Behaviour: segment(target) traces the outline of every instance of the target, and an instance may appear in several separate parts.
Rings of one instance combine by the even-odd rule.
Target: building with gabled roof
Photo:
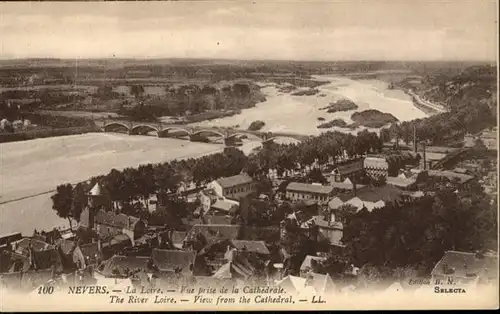
[[[237,225],[205,225],[199,224],[193,226],[186,236],[185,241],[185,245],[192,245],[197,242],[202,241],[204,242],[204,246],[212,244],[218,241],[225,240],[225,239],[229,240],[238,239],[241,233],[241,226]]]
[[[358,178],[362,175],[364,171],[364,167],[363,160],[356,160],[345,164],[337,166],[332,172],[334,179],[335,182],[343,182],[347,179],[350,178]]]
[[[318,184],[311,184],[295,182],[290,182],[286,188],[286,198],[293,200],[313,200],[325,202],[333,195],[334,188],[331,186],[325,186]]]
[[[146,228],[145,222],[138,218],[131,216],[126,215],[121,213],[119,214],[101,209],[95,217],[95,230],[101,237],[105,237],[114,236],[120,234],[125,234],[129,236],[132,241],[137,239],[144,235]]]
[[[322,296],[329,296],[336,291],[336,286],[333,280],[329,274],[321,274],[312,272],[307,275],[305,286],[311,286],[314,290],[314,294]]]
[[[110,278],[127,278],[131,276],[134,272],[143,271],[150,271],[150,257],[126,256],[116,255],[103,262],[96,268],[95,272],[100,276]]]
[[[243,250],[247,252],[252,253],[263,255],[269,255],[270,253],[264,241],[259,241],[239,240],[231,240],[230,242],[232,246],[238,250]]]
[[[388,176],[388,173],[389,165],[385,158],[373,157],[367,157],[363,159],[363,167],[365,172],[368,176],[373,178],[386,177]]]
[[[239,200],[240,198],[256,192],[256,182],[248,175],[243,173],[229,177],[225,177],[217,179],[208,184],[207,188],[215,191],[218,196],[230,199]]]
[[[195,252],[191,251],[165,250],[161,249],[153,249],[151,258],[155,267],[161,272],[177,273],[188,274],[192,274],[193,269],[196,255]]]
[[[482,283],[498,282],[498,253],[480,253],[453,251],[446,251],[443,256],[434,267],[431,273],[433,283],[437,280],[441,280],[444,284],[449,283],[449,279],[456,284],[466,284],[476,280]]]
[[[317,256],[307,255],[303,261],[300,267],[300,275],[302,278],[306,278],[306,276],[310,271],[314,272],[315,268],[313,264],[317,263],[321,263],[327,259],[324,257]]]

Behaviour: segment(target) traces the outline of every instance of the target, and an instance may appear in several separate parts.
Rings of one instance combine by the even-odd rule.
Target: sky
[[[266,60],[475,60],[495,61],[497,54],[497,6],[494,0],[421,0],[281,1],[189,1],[161,2],[53,2],[0,2],[0,58],[200,58]]]

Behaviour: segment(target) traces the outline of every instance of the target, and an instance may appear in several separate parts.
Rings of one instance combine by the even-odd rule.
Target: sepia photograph
[[[309,310],[498,309],[498,0],[437,0],[201,1],[29,1],[0,3],[0,310],[4,312],[36,311]]]

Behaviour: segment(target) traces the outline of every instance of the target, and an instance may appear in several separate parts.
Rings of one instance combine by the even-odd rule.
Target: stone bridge
[[[148,122],[136,122],[111,120],[113,121],[104,121],[101,128],[103,132],[114,132],[125,133],[131,135],[152,135],[163,138],[170,137],[174,138],[187,139],[193,141],[204,141],[228,143],[232,141],[236,141],[245,137],[263,142],[270,142],[279,139],[286,139],[296,143],[301,142],[310,136],[305,135],[281,132],[267,132],[243,130],[230,128],[206,127],[200,127],[177,124],[171,124]]]

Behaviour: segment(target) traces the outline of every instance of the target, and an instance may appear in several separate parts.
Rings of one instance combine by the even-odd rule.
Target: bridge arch
[[[162,130],[158,131],[158,136],[161,137],[168,137],[168,133],[171,131],[176,132],[180,132],[185,133],[185,136],[189,136],[191,133],[187,130],[183,128],[179,127],[167,127],[169,128],[160,129]]]
[[[150,125],[145,124],[142,124],[134,126],[131,130],[130,128],[130,134],[132,135],[145,134],[140,132],[142,131],[141,130],[147,131],[145,133],[150,133],[148,132],[154,131],[157,133],[158,133],[158,129]]]
[[[122,129],[124,133],[128,133],[130,129],[129,128],[128,126],[122,123],[118,122],[113,122],[111,123],[105,124],[103,128],[104,130],[104,132],[114,132],[118,131],[118,133],[120,129]]]
[[[253,138],[259,141],[262,141],[263,139],[263,138],[255,134],[250,133],[238,132],[233,134],[232,134],[228,136],[228,139],[233,139],[239,136],[243,136],[249,138]]]
[[[197,136],[195,135],[209,134],[216,135],[222,138],[223,140],[225,137],[225,135],[219,132],[211,130],[200,130],[193,132],[193,134],[191,135]]]

